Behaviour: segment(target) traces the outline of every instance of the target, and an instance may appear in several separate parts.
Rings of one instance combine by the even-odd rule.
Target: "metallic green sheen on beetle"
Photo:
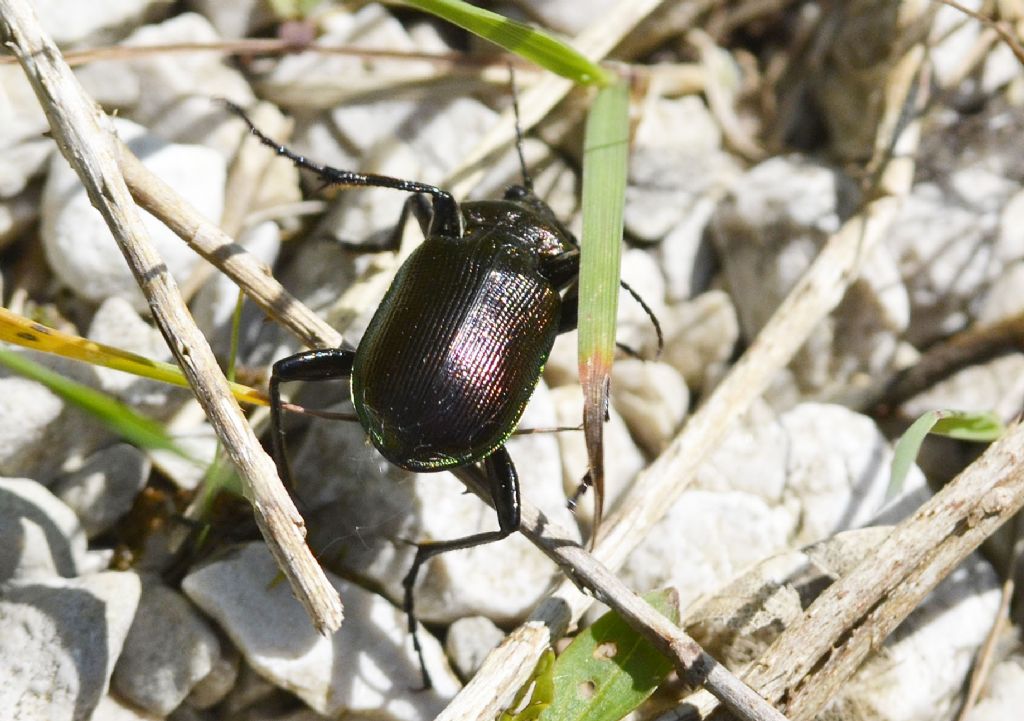
[[[358,417],[375,445],[390,462],[413,471],[432,471],[480,461],[497,450],[513,432],[536,385],[557,333],[575,325],[575,308],[564,314],[560,290],[575,278],[577,250],[564,232],[533,199],[533,207],[520,200],[470,202],[462,206],[464,230],[461,238],[430,234],[402,265],[356,350],[352,371],[352,398]]]

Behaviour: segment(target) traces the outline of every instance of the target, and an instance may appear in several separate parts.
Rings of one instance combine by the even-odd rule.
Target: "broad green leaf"
[[[518,692],[510,708],[500,715],[499,721],[537,721],[540,715],[554,701],[554,680],[553,675],[555,660],[555,654],[550,648],[543,652],[531,676]]]
[[[932,410],[923,414],[909,427],[895,444],[894,455],[891,466],[891,478],[886,494],[886,499],[892,498],[901,490],[910,467],[917,457],[925,437],[930,433],[968,441],[990,442],[1001,436],[1005,430],[1005,426],[995,414],[990,412],[968,412],[948,410]]]
[[[592,84],[605,85],[613,81],[613,75],[588,59],[568,45],[540,30],[459,0],[402,0],[403,4],[422,10],[448,21],[536,64],[580,84]]]
[[[68,402],[91,414],[129,442],[144,448],[170,450],[186,458],[187,454],[178,447],[160,424],[153,420],[140,415],[124,404],[96,390],[65,377],[19,354],[6,350],[0,350],[0,362],[21,375],[41,383]]]
[[[187,379],[176,365],[150,359],[140,355],[56,330],[13,313],[4,308],[0,308],[0,341],[5,341],[35,350],[114,369],[178,386],[188,387]],[[230,387],[233,394],[239,401],[259,405],[269,405],[269,399],[262,392],[241,384],[231,383]]]
[[[618,721],[648,698],[673,668],[673,664],[612,611],[605,615],[578,635],[556,661],[553,672],[554,684],[554,699],[540,716],[538,721]],[[644,599],[675,624],[679,619],[678,595],[673,589],[648,593]]]
[[[628,152],[628,88],[624,81],[604,87],[598,93],[587,117],[584,144],[582,199],[583,222],[579,287],[579,330],[578,345],[580,378],[584,391],[584,427],[589,466],[588,474],[594,489],[594,525],[592,543],[599,532],[604,498],[603,424],[608,401],[608,391],[615,350],[615,324],[618,301],[621,246]]]

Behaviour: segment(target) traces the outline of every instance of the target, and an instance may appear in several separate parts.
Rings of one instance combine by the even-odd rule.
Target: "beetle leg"
[[[578,305],[579,301],[578,292],[578,286],[573,286],[563,297],[561,303],[559,321],[557,333],[562,334],[576,330],[578,321]]]
[[[555,288],[563,289],[575,282],[579,274],[579,250],[572,249],[550,257],[542,261],[539,271]]]
[[[412,566],[403,580],[404,594],[404,609],[407,615],[409,632],[420,663],[424,689],[432,688],[432,682],[426,667],[422,647],[419,640],[414,609],[414,587],[421,567],[433,557],[450,551],[466,549],[502,540],[519,529],[521,508],[518,475],[505,446],[501,446],[483,461],[483,468],[497,515],[500,530],[480,533],[457,539],[416,544],[417,550]]]
[[[285,433],[281,418],[281,406],[280,383],[291,381],[313,381],[328,380],[347,377],[351,374],[355,351],[347,348],[321,349],[303,352],[281,359],[273,365],[269,386],[269,392],[271,403],[271,427],[272,445],[276,464],[282,481],[291,493],[294,489],[290,468],[285,449]]]
[[[383,242],[371,242],[363,243],[343,241],[339,241],[340,245],[347,250],[357,253],[370,253],[390,251],[397,252],[400,248],[405,229],[410,213],[415,217],[424,235],[428,234],[433,215],[432,206],[425,195],[417,193],[410,196],[404,201],[398,221],[391,231],[385,236]]]

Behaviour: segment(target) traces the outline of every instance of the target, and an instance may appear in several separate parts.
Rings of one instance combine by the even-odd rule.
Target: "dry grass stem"
[[[1012,550],[1009,561],[1003,573],[1004,579],[1001,589],[999,605],[989,632],[977,655],[973,666],[967,691],[956,721],[966,721],[980,696],[988,679],[995,657],[998,643],[1009,622],[1011,605],[1015,589],[1015,580],[1024,547],[1024,538],[1021,533],[1024,528],[1022,517],[1018,515],[1014,524],[1014,537],[1017,539]]]

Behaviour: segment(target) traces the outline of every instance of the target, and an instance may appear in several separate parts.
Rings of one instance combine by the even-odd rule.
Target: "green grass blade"
[[[67,378],[19,354],[6,350],[0,350],[0,363],[25,377],[39,382],[68,402],[91,414],[129,442],[144,448],[170,450],[184,457],[190,457],[177,446],[159,423],[140,415],[124,404],[96,390]]]
[[[887,500],[899,493],[911,466],[917,457],[925,437],[930,433],[968,441],[983,442],[992,442],[1003,434],[1005,427],[999,417],[990,412],[968,412],[948,410],[932,410],[923,414],[907,429],[894,446],[894,456],[892,461],[890,482],[886,492]]]
[[[646,700],[673,669],[673,664],[612,611],[605,615],[577,636],[555,663],[553,674],[555,687],[553,700],[541,714],[538,721],[618,721]],[[660,613],[677,624],[679,619],[678,594],[673,590],[664,590],[645,595],[645,599]]]
[[[5,341],[31,349],[125,372],[182,387],[189,387],[187,380],[179,368],[174,364],[153,360],[137,354],[56,330],[18,315],[4,308],[0,308],[0,341]],[[269,405],[269,399],[260,391],[238,383],[231,383],[230,387],[233,394],[239,401],[259,405]]]
[[[432,14],[475,34],[552,72],[581,84],[592,84],[605,85],[613,81],[613,75],[566,44],[544,32],[487,10],[456,0],[401,0],[404,4]]]
[[[628,87],[623,81],[600,89],[588,116],[585,133],[582,198],[583,226],[581,246],[582,250],[579,284],[579,355],[580,377],[584,390],[584,428],[590,467],[589,472],[594,491],[594,538],[598,532],[603,511],[604,489],[603,424],[615,347],[615,324],[619,291],[621,247],[628,153]]]

